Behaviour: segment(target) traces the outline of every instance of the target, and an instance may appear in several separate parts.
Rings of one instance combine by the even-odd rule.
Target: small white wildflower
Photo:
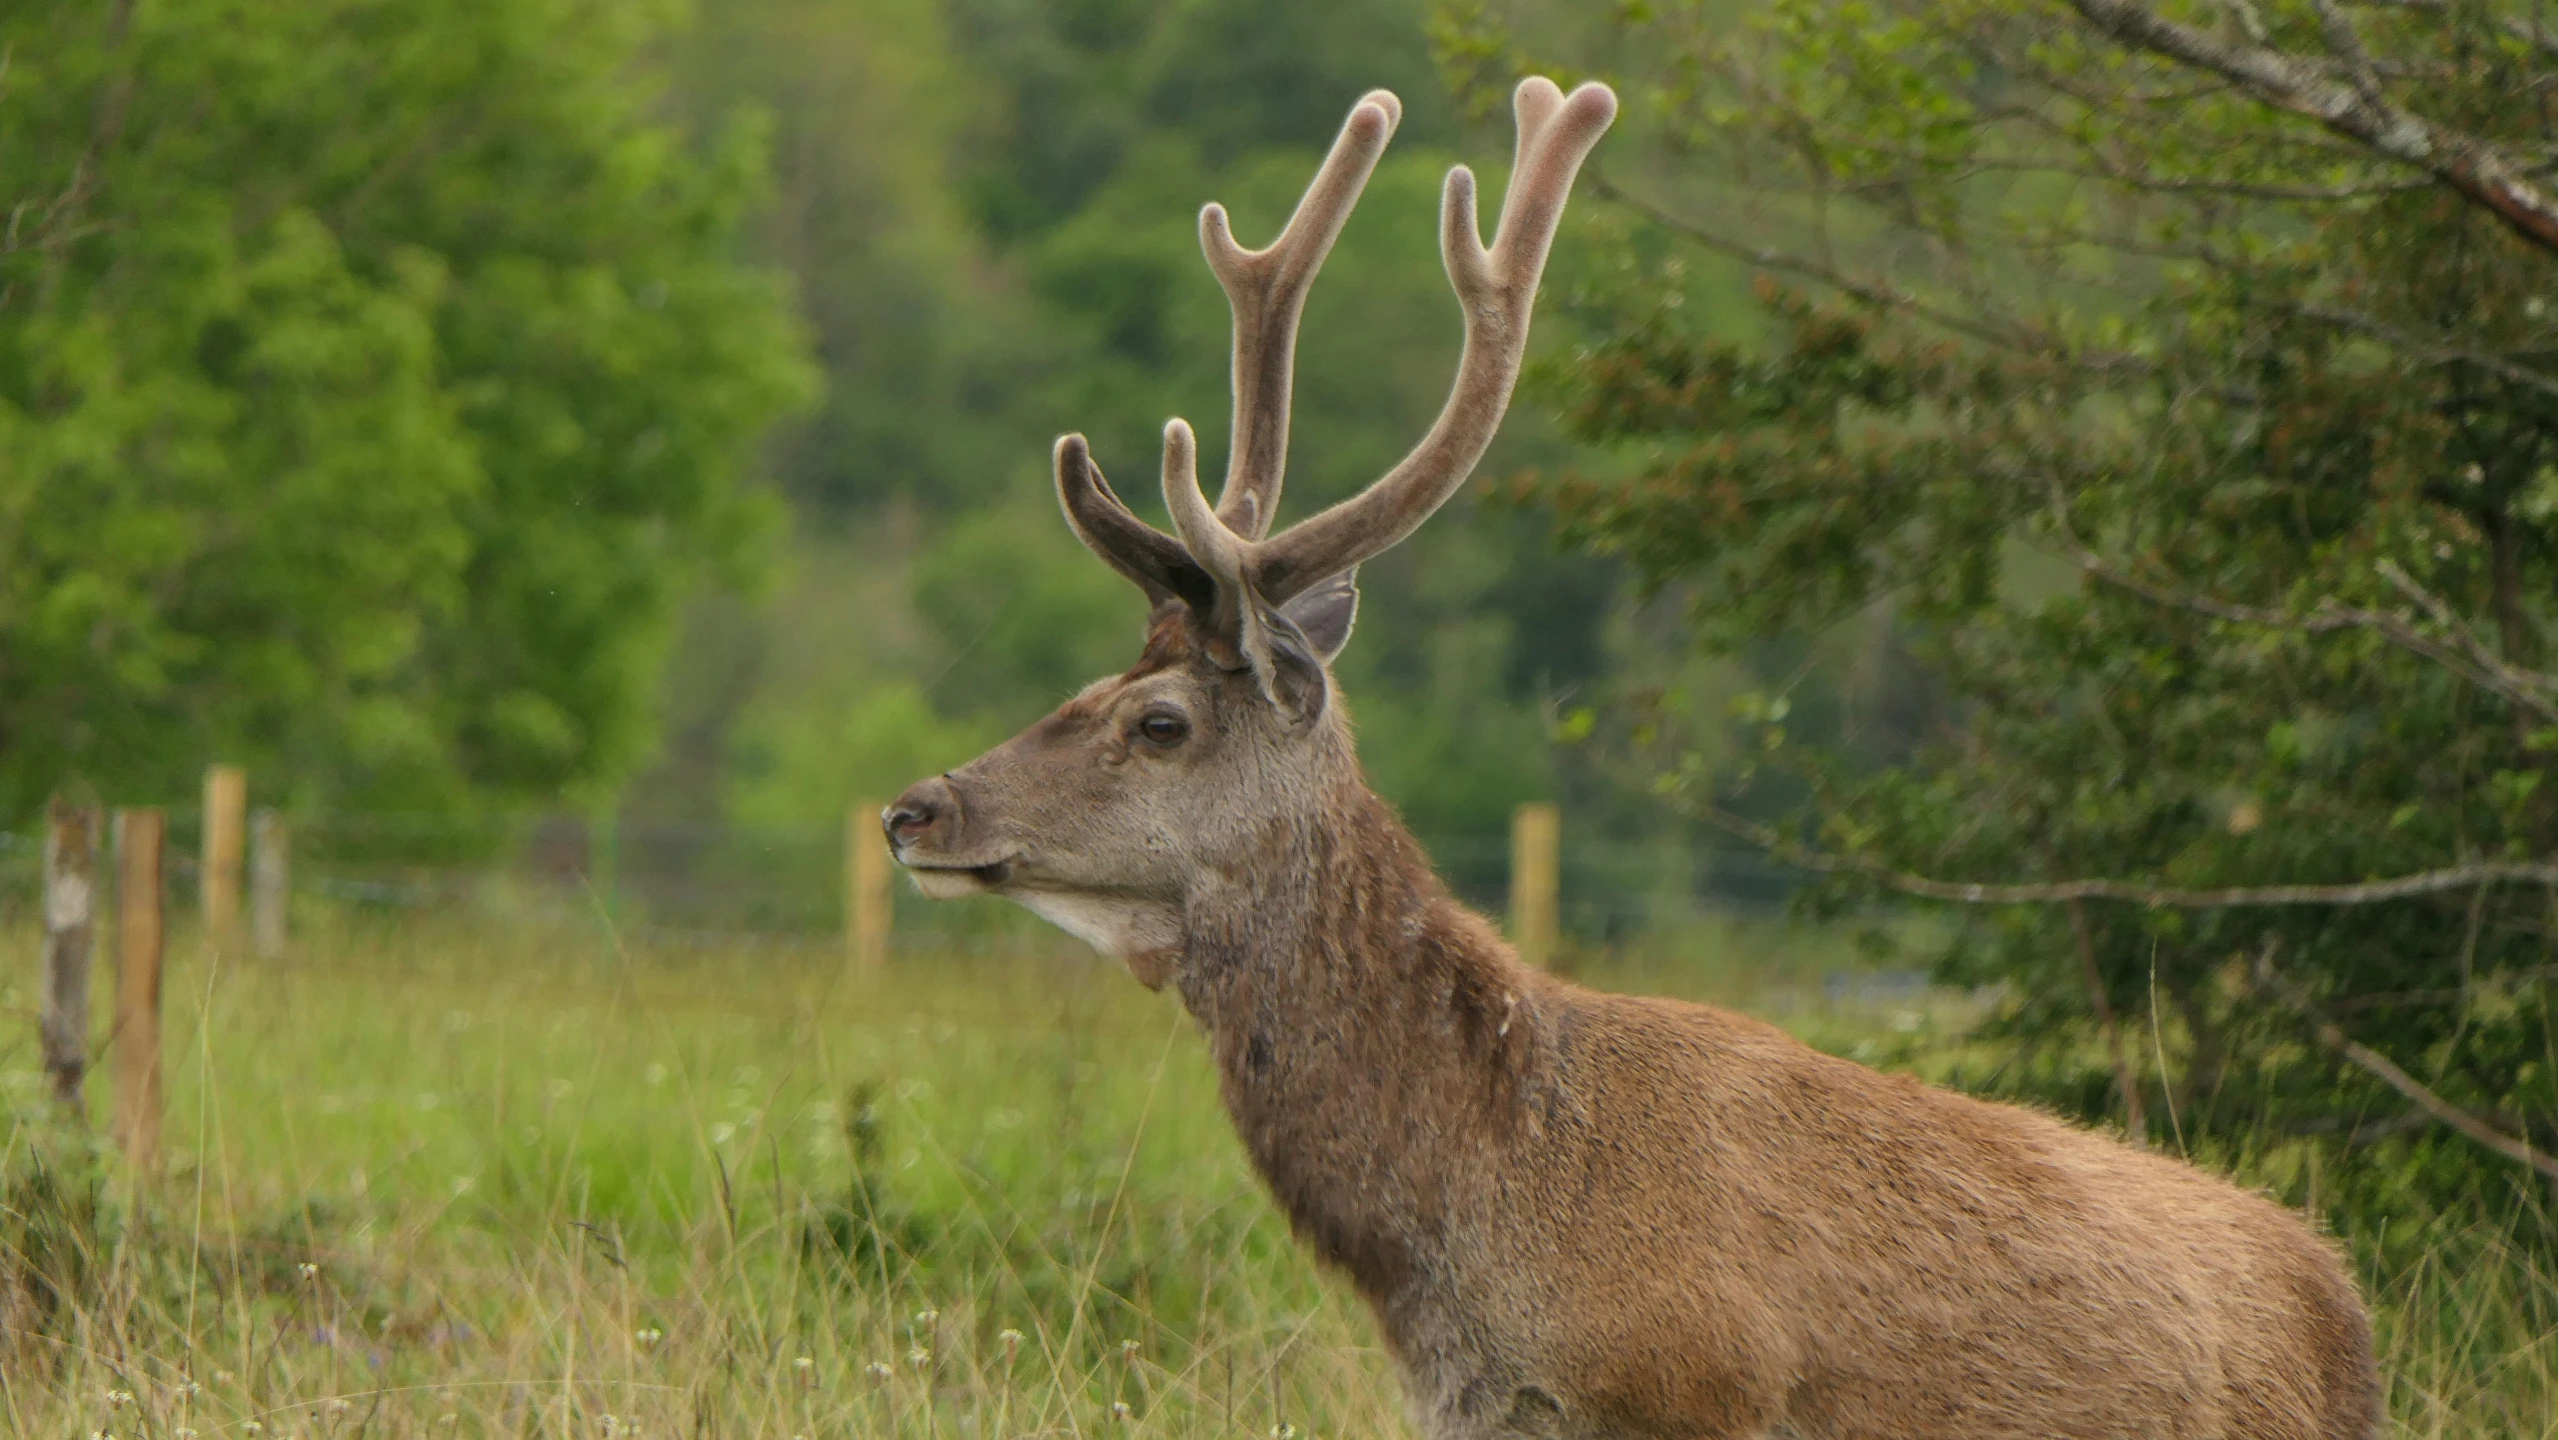
[[[191,1380],[186,1380],[180,1382],[175,1388],[175,1393],[184,1398],[191,1398],[201,1395],[203,1386]]]
[[[131,1391],[120,1389],[109,1389],[104,1396],[109,1408],[120,1408],[134,1403],[135,1397]]]
[[[1140,1350],[1140,1343],[1134,1338],[1123,1340],[1120,1348],[1120,1352],[1123,1362],[1133,1363],[1138,1357]]]
[[[1124,1422],[1130,1419],[1133,1413],[1130,1406],[1125,1401],[1113,1401],[1110,1407],[1111,1417],[1115,1420]]]
[[[798,1357],[792,1362],[795,1368],[804,1374],[812,1372],[815,1364],[813,1357],[803,1355]]]
[[[916,1327],[927,1328],[936,1324],[939,1318],[938,1311],[934,1309],[925,1309],[914,1313],[913,1322]]]
[[[246,1420],[241,1423],[241,1429],[244,1434],[252,1435],[261,1434],[265,1428],[261,1422],[254,1420]]]
[[[174,1428],[171,1433],[175,1440],[193,1440],[198,1432],[191,1427],[180,1426]]]
[[[892,1377],[893,1373],[891,1366],[884,1362],[874,1361],[865,1366],[865,1374],[875,1381],[885,1382]]]
[[[1299,1432],[1294,1423],[1282,1422],[1273,1426],[1270,1433],[1273,1440],[1295,1440]]]
[[[305,1280],[316,1280],[319,1274],[319,1268],[317,1264],[312,1262],[304,1262],[298,1265],[298,1273]]]
[[[351,1402],[343,1397],[331,1397],[323,1403],[323,1408],[332,1415],[344,1413],[351,1408]]]
[[[909,1364],[919,1369],[929,1366],[933,1355],[929,1347],[918,1344],[908,1352],[907,1359]]]
[[[997,1339],[1008,1355],[1019,1348],[1026,1337],[1018,1329],[1006,1328],[999,1332]]]

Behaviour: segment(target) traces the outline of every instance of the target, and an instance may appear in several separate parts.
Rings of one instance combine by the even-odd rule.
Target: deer
[[[1481,240],[1472,173],[1456,166],[1442,190],[1441,252],[1465,322],[1456,378],[1442,412],[1408,456],[1362,492],[1273,534],[1288,443],[1294,340],[1306,293],[1401,117],[1391,92],[1359,99],[1288,223],[1267,249],[1243,249],[1218,204],[1200,214],[1202,248],[1231,305],[1231,441],[1220,499],[1206,500],[1187,423],[1165,427],[1160,476],[1173,534],[1141,520],[1107,483],[1080,434],[1055,443],[1053,481],[1072,532],[1149,602],[1141,655],[973,762],[917,783],[881,812],[887,846],[928,897],[1006,897],[1120,961],[1150,990],[1172,989],[1204,1034],[1224,1104],[1254,1167],[1301,1242],[1346,1279],[1374,1315],[1418,1429],[1431,1440],[1507,1437],[2016,1437],[2371,1437],[2382,1415],[2369,1315],[2335,1247],[2298,1213],[2182,1161],[2031,1109],[1985,1101],[1835,1058],[1745,1014],[1694,1003],[1602,993],[1524,964],[1493,926],[1455,900],[1397,814],[1366,784],[1331,667],[1354,629],[1359,565],[1409,536],[1468,480],[1495,435],[1522,366],[1535,294],[1577,171],[1616,115],[1610,89],[1530,78],[1515,89],[1515,157],[1490,245]]]

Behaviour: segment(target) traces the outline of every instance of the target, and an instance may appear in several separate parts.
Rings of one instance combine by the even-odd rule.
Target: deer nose
[[[941,820],[955,810],[946,780],[940,776],[916,783],[882,812],[883,829],[891,845],[900,848],[913,844],[934,829]]]

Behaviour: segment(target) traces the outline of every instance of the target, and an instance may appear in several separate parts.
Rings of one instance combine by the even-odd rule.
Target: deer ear
[[[1329,695],[1328,654],[1321,652],[1289,611],[1273,609],[1255,597],[1247,599],[1245,631],[1241,645],[1263,693],[1292,723],[1303,724],[1322,714]]]
[[[1328,665],[1341,653],[1353,629],[1359,600],[1354,567],[1322,582],[1288,601],[1279,611],[1300,631],[1318,662]]]

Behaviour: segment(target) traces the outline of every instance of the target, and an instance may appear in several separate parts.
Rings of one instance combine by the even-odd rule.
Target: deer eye
[[[1191,728],[1189,722],[1180,714],[1159,710],[1144,716],[1137,724],[1137,732],[1148,742],[1165,747],[1176,745],[1188,737]]]

